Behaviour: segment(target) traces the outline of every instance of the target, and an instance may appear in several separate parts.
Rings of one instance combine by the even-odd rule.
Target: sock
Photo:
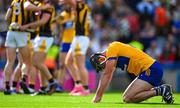
[[[48,81],[50,82],[48,83],[54,83],[54,79],[52,78],[51,77]]]
[[[159,87],[155,87],[154,89],[156,92],[156,96],[162,96],[163,92],[163,87],[161,86],[157,86]]]
[[[26,82],[27,76],[28,75],[23,75],[22,81]]]
[[[45,91],[47,87],[46,86],[42,86],[41,89],[43,91]]]
[[[87,90],[89,89],[88,85],[84,85],[83,87],[86,91]]]
[[[29,86],[32,90],[33,89],[35,88],[34,84],[29,84]]]
[[[17,87],[17,82],[15,81],[13,81],[13,86],[12,84],[13,88],[15,88]]]
[[[5,84],[6,89],[9,90],[10,90],[10,86],[9,81],[6,81]]]
[[[78,80],[76,81],[75,82],[76,86],[77,85],[81,84],[81,82],[82,81]]]

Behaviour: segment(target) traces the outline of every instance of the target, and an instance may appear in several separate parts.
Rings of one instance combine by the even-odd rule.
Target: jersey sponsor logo
[[[69,21],[67,22],[63,25],[65,29],[72,28],[73,28],[73,21]]]

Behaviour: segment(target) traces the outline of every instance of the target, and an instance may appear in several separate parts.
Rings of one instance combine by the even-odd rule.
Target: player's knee
[[[65,68],[65,64],[60,64],[60,69],[64,69]]]
[[[38,67],[39,67],[40,63],[36,61],[34,61],[32,62],[33,66]]]
[[[71,60],[66,60],[65,62],[65,66],[69,67],[69,66],[73,65],[73,61]]]
[[[19,62],[17,66],[17,68],[22,68],[23,63]]]
[[[12,68],[14,64],[15,63],[9,62],[7,62],[6,65],[6,67],[10,68],[8,67]]]
[[[20,71],[23,65],[22,63],[18,63],[17,67],[16,68],[17,70],[20,69]]]
[[[132,103],[133,101],[131,100],[133,100],[132,96],[128,95],[124,95],[123,98],[123,102],[128,103]]]
[[[81,62],[80,62],[78,63],[77,64],[78,68],[83,69],[85,68],[85,63]]]

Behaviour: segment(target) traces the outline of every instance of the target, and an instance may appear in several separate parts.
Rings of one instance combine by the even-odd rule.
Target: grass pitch
[[[51,96],[39,96],[21,95],[10,95],[8,96],[3,94],[3,92],[0,92],[0,108],[180,108],[180,94],[174,94],[175,101],[174,104],[168,105],[169,104],[164,104],[164,102],[161,102],[161,97],[154,97],[148,100],[138,104],[127,104],[122,102],[122,93],[105,93],[102,101],[100,102],[102,103],[93,104],[91,101],[94,95],[94,94],[89,95],[91,96],[81,97],[73,96],[69,96],[68,93],[56,93]]]

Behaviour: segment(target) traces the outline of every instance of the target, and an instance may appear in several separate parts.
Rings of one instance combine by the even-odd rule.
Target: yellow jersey
[[[76,27],[76,36],[80,35],[83,36],[81,35],[86,36],[90,35],[89,34],[89,24],[90,26],[89,22],[90,24],[88,16],[90,12],[90,9],[87,4],[79,2],[77,2],[76,13],[76,20],[75,21],[76,25],[75,29]]]
[[[70,13],[65,11],[63,11],[60,15],[60,24],[61,24],[63,28],[62,35],[62,42],[65,43],[71,43],[75,35],[75,26],[74,19],[75,15],[71,12]]]
[[[114,59],[118,60],[117,61],[116,67],[121,69],[122,71],[126,71],[133,74],[137,76],[138,75],[142,72],[148,70],[148,68],[156,61],[148,55],[142,51],[127,44],[126,44],[119,42],[112,42],[108,47],[106,51],[106,56],[108,60]]]

